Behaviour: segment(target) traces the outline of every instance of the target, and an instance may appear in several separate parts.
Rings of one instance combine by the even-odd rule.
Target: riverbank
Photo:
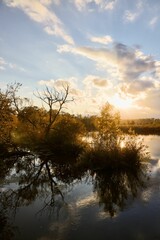
[[[125,132],[123,133],[128,133],[128,132],[131,128],[136,134],[149,135],[160,135],[160,126],[137,126],[129,125],[127,126],[120,126],[121,131]]]

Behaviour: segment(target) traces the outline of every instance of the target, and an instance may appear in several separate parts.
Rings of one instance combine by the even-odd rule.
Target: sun
[[[115,106],[116,108],[121,109],[127,109],[132,107],[133,100],[132,99],[127,97],[124,99],[119,96],[120,95],[115,95],[111,100],[111,104]]]

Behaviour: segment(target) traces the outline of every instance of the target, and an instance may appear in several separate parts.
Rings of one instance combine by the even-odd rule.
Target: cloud
[[[138,17],[142,14],[143,10],[144,12],[145,4],[143,0],[138,0],[136,4],[135,5],[136,9],[134,11],[126,10],[124,13],[123,18],[125,22],[133,22],[138,19]]]
[[[63,87],[69,86],[69,91],[70,95],[74,97],[74,98],[77,97],[81,97],[81,91],[78,89],[77,84],[77,79],[75,77],[72,77],[64,79],[59,78],[59,79],[42,80],[41,80],[37,83],[42,86],[54,87],[55,89],[59,91],[63,90]]]
[[[74,0],[74,2],[73,0],[74,4],[79,11],[82,11],[88,7],[92,4],[92,8],[93,6],[93,4],[101,10],[110,10],[114,9],[115,6],[117,2],[117,0]]]
[[[159,19],[159,18],[160,17],[156,16],[154,17],[150,20],[149,25],[151,28],[154,28],[157,23]]]
[[[160,84],[159,87],[153,88],[148,92],[143,99],[138,99],[136,102],[137,105],[143,109],[143,108],[147,108],[149,110],[146,113],[148,117],[148,114],[156,117],[160,117],[159,112],[160,114],[160,107],[159,103],[160,95]]]
[[[142,117],[145,117],[148,113],[153,111],[153,109],[158,112],[160,109],[159,105],[160,93],[160,85],[159,81],[150,76],[142,76],[136,79],[131,81],[119,82],[115,85],[107,79],[96,75],[87,75],[81,80],[81,84],[79,85],[80,80],[74,77],[63,79],[60,78],[58,79],[43,80],[39,81],[39,85],[52,87],[54,86],[57,90],[61,90],[62,86],[66,86],[66,84],[70,86],[69,95],[71,97],[75,100],[67,105],[69,112],[75,114],[98,114],[100,108],[107,102],[109,102],[119,108],[120,106],[121,112],[123,117],[135,117],[134,114],[141,114]],[[126,113],[123,109],[129,106]]]
[[[76,7],[79,11],[82,11],[85,7],[86,9],[87,1],[86,0],[75,0],[74,3]]]
[[[34,21],[42,24],[44,28],[44,29],[48,34],[53,35],[60,37],[70,44],[74,44],[74,42],[71,36],[67,34],[65,30],[64,29],[63,23],[61,21],[52,10],[52,13],[48,8],[48,4],[49,6],[52,2],[52,1],[48,0],[35,1],[29,0],[3,0],[5,4],[9,7],[16,7],[20,9]],[[59,3],[58,2],[58,1],[54,1],[55,2]]]
[[[4,58],[0,57],[0,70],[3,70],[10,69],[19,71],[24,72],[26,71],[23,67],[19,66],[18,65],[14,63],[14,64],[10,62],[7,62]]]
[[[109,95],[107,91],[112,91],[109,89],[111,85],[109,81],[99,76],[87,75],[83,80],[78,79],[74,77],[63,79],[59,79],[41,80],[37,83],[42,86],[55,87],[58,91],[62,90],[62,86],[67,85],[65,84],[69,85],[69,97],[73,97],[74,101],[67,104],[68,110],[72,113],[77,114],[94,114],[99,112],[100,106],[102,106],[107,100],[106,96],[108,96]],[[77,84],[81,81],[81,87]]]
[[[156,67],[155,74],[157,79],[160,79],[160,61],[156,61],[155,64],[155,69]]]
[[[71,87],[75,87],[76,81],[77,81],[76,78],[72,77],[64,79],[59,78],[59,79],[40,80],[38,83],[39,85],[43,85],[51,87],[62,87],[68,85]]]
[[[68,45],[69,44],[65,44],[63,45],[59,45],[57,49],[57,52],[62,53],[67,52],[65,53],[69,52],[68,53],[73,51],[73,50],[72,46]]]
[[[91,41],[97,43],[104,44],[108,45],[108,44],[113,42],[113,40],[111,36],[107,35],[106,36],[100,37],[92,37],[94,36],[90,37],[90,39]]]
[[[105,6],[104,4],[104,9],[106,10],[110,10],[114,9],[115,6],[117,1],[115,0],[110,1],[106,2]]]
[[[108,82],[106,79],[101,78],[98,76],[88,75],[83,81],[84,84],[87,85],[97,88],[102,88],[106,87],[105,88],[110,86],[109,80]]]
[[[26,72],[26,68],[25,70],[24,68],[17,65],[18,64],[8,63],[9,68],[15,70],[21,71],[22,72]]]
[[[40,0],[40,3],[47,6],[51,4],[53,1],[54,0]]]
[[[127,95],[133,98],[140,99],[145,97],[148,92],[156,87],[156,82],[151,78],[142,77],[142,78],[137,79],[131,82],[127,82],[119,84],[119,91],[121,94],[121,96],[127,96]]]
[[[156,108],[160,110],[159,105],[159,99],[160,82],[159,84],[160,76],[160,62],[155,60],[152,56],[144,54],[139,48],[133,48],[128,46],[121,43],[114,43],[104,48],[86,47],[74,47],[67,45],[59,46],[58,50],[61,54],[64,53],[68,53],[81,56],[95,62],[95,64],[104,68],[107,77],[102,78],[98,76],[89,75],[84,78],[83,82],[86,87],[85,89],[86,95],[91,99],[96,101],[94,106],[103,105],[106,101],[110,101],[111,97],[116,91],[120,97],[129,101],[133,103],[133,112],[145,110],[143,115],[145,116],[146,111],[151,112],[154,104]],[[145,106],[145,99],[147,104]],[[99,67],[97,70],[101,70]],[[155,95],[155,101],[154,98],[154,93]],[[109,81],[106,79],[110,79]]]
[[[139,14],[138,12],[132,12],[128,10],[126,10],[123,18],[125,22],[133,22],[138,18]]]
[[[58,52],[61,53],[66,52],[71,53],[76,55],[80,55],[89,59],[95,62],[100,65],[100,64],[104,65],[105,69],[108,74],[113,72],[115,76],[115,74],[116,70],[117,72],[117,76],[119,76],[118,80],[125,81],[131,81],[140,77],[141,75],[145,74],[150,74],[155,71],[155,62],[152,58],[151,56],[148,56],[144,54],[140,51],[134,48],[131,48],[123,44],[119,43],[115,43],[109,48],[102,48],[80,47],[74,47],[67,45],[63,45],[58,47]]]
[[[117,86],[117,91],[120,97],[122,98],[126,98],[131,99],[132,103],[131,107],[128,111],[129,115],[125,116],[125,112],[124,111],[123,116],[131,118],[132,116],[132,118],[136,116],[147,117],[150,115],[155,117],[159,117],[160,107],[159,103],[160,95],[160,82],[151,77],[149,78],[143,77],[138,80],[128,83],[122,83]]]
[[[52,3],[56,5],[60,5],[61,1],[62,0],[40,0],[40,3],[47,6],[51,5]]]
[[[7,68],[5,67],[7,64],[3,58],[1,56],[0,59],[0,70],[5,70]]]

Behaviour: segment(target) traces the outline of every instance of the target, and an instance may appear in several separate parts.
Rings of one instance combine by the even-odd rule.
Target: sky
[[[33,94],[36,90],[42,91],[46,86],[55,88],[59,90],[64,86],[69,85],[70,97],[74,98],[73,102],[68,103],[67,107],[67,111],[73,114],[91,115],[99,113],[100,109],[108,102],[113,105],[120,113],[122,118],[160,118],[160,16],[160,0],[0,0],[0,88],[5,88],[7,84],[18,82],[22,83],[20,94],[25,97],[32,98],[35,105],[37,101]]]

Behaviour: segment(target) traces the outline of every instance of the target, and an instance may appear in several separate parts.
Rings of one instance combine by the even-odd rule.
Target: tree
[[[57,157],[59,155],[75,157],[76,156],[80,153],[83,147],[83,143],[82,136],[84,136],[85,130],[85,128],[83,124],[80,120],[75,117],[70,115],[71,114],[60,114],[59,117],[54,124],[54,129],[52,129],[48,138],[47,146],[48,146],[55,152],[56,152]]]
[[[52,128],[64,106],[67,102],[73,101],[73,99],[68,99],[69,91],[69,86],[67,85],[68,86],[63,86],[63,87],[62,91],[57,91],[56,88],[48,88],[47,85],[45,89],[41,94],[38,90],[37,93],[34,95],[41,100],[44,105],[48,108],[48,118],[45,124],[45,137],[49,137],[48,136]]]
[[[42,101],[42,107],[40,108],[36,106],[29,105],[29,106],[19,108],[19,104],[17,104],[17,99],[14,97],[17,108],[18,115],[18,122],[17,129],[18,130],[14,131],[15,142],[21,146],[26,147],[30,149],[44,148],[51,148],[55,150],[59,149],[60,150],[58,146],[63,146],[72,142],[72,143],[77,141],[76,139],[79,132],[79,123],[68,114],[61,113],[63,108],[64,108],[65,104],[73,100],[68,98],[69,92],[69,86],[63,87],[62,86],[62,91],[58,91],[54,88],[50,88],[46,87],[43,92],[37,91],[38,92],[34,95]],[[60,145],[60,142],[65,144]],[[76,134],[77,130],[77,136]]]
[[[13,145],[12,136],[12,132],[15,127],[16,123],[16,108],[14,104],[14,101],[12,97],[13,95],[15,96],[17,91],[19,87],[19,84],[18,84],[14,83],[16,84],[7,85],[7,86],[6,90],[2,91],[2,89],[0,89],[0,142],[2,148],[2,146],[5,147],[3,148],[10,147]]]
[[[97,120],[96,127],[98,131],[98,136],[99,144],[102,146],[100,147],[104,146],[104,148],[111,149],[117,146],[120,134],[121,133],[119,128],[120,122],[120,117],[119,113],[114,110],[113,106],[108,103],[102,108],[100,115],[100,116]]]
[[[26,146],[31,147],[35,145],[39,142],[43,140],[44,138],[45,130],[44,132],[46,119],[47,111],[43,108],[39,108],[36,106],[27,106],[20,110],[19,110],[18,116],[18,121],[17,128],[14,132],[14,140],[18,145],[22,146]]]

